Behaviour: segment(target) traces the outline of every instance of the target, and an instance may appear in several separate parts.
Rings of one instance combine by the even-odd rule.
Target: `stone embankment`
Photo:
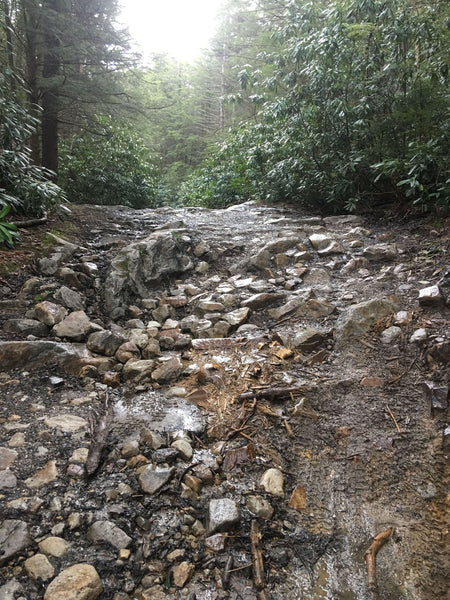
[[[318,218],[289,210],[248,204],[217,211],[197,209],[129,211],[123,208],[91,209],[96,222],[79,241],[52,236],[52,245],[12,299],[10,283],[0,288],[2,329],[0,344],[0,600],[93,600],[100,597],[117,600],[298,598],[369,599],[375,591],[369,589],[363,556],[374,536],[390,526],[396,531],[377,558],[379,599],[438,600],[446,594],[445,516],[448,505],[445,470],[450,446],[448,411],[450,347],[450,283],[448,226],[423,220],[401,225],[374,225],[357,216]]]

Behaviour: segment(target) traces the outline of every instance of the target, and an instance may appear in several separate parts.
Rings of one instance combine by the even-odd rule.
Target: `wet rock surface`
[[[19,273],[2,276],[0,296],[0,597],[7,600],[134,599],[257,600],[263,587],[270,599],[370,600],[364,556],[375,535],[393,526],[396,533],[377,554],[379,599],[440,600],[447,594],[448,489],[450,340],[448,278],[449,223],[435,223],[430,219],[375,223],[359,217],[312,217],[290,209],[265,207],[250,203],[223,210],[187,209],[129,210],[122,207],[80,207],[73,210],[81,223],[77,235],[53,236],[53,244]],[[259,547],[264,565],[262,583],[254,567]]]

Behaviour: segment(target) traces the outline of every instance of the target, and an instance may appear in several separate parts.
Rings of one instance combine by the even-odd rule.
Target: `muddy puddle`
[[[162,432],[186,431],[192,433],[201,433],[205,427],[205,417],[203,412],[190,402],[179,397],[167,398],[157,391],[149,391],[140,394],[118,400],[115,405],[115,422],[117,427],[138,430],[140,425],[146,426],[155,431]]]

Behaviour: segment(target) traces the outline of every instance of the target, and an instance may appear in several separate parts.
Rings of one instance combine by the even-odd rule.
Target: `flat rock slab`
[[[65,344],[51,341],[41,340],[35,341],[14,341],[0,342],[0,363],[4,371],[23,368],[34,369],[45,367],[48,363],[63,365],[69,361],[78,357],[76,350],[69,344]]]
[[[101,542],[107,542],[118,550],[129,547],[133,539],[129,536],[121,529],[113,523],[109,521],[96,521],[88,530],[87,536],[90,541],[94,543]]]
[[[155,494],[159,489],[169,482],[175,472],[175,468],[156,468],[152,465],[148,465],[139,475],[139,483],[143,491],[151,495]]]
[[[99,576],[94,567],[86,564],[76,564],[62,571],[49,585],[44,596],[44,600],[95,600],[99,597],[103,590],[102,584]]]
[[[58,429],[64,432],[72,433],[84,428],[88,425],[87,421],[84,419],[75,415],[67,414],[61,414],[53,417],[49,417],[44,420],[45,424],[49,427]]]
[[[29,535],[28,526],[25,522],[18,520],[4,520],[0,525],[0,567],[4,565],[9,559],[26,548],[31,543],[31,539]]]

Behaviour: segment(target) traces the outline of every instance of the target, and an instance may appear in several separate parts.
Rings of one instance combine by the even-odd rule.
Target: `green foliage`
[[[32,164],[30,150],[27,145],[28,139],[33,132],[36,124],[27,112],[19,103],[17,99],[17,94],[24,91],[21,82],[13,73],[8,71],[6,75],[0,74],[0,207],[9,206],[26,214],[41,215],[45,210],[53,208],[66,199],[60,188],[48,180],[51,174],[44,169]],[[13,87],[11,81],[15,82]]]
[[[449,167],[450,127],[448,64],[450,44],[449,5],[440,0],[420,4],[413,0],[337,0],[324,4],[300,0],[280,0],[275,17],[270,2],[261,2],[262,8],[267,6],[266,23],[280,44],[280,50],[265,54],[265,60],[273,66],[269,76],[254,78],[248,64],[238,72],[245,89],[252,85],[259,103],[265,93],[267,99],[257,114],[257,123],[245,123],[217,147],[205,164],[183,187],[185,202],[221,206],[248,199],[287,200],[326,211],[357,210],[391,202],[417,205],[425,209],[450,203]]]
[[[8,205],[4,205],[0,211],[0,244],[4,244],[10,248],[19,237],[19,233],[17,231],[17,227],[11,223],[7,223],[4,219],[9,213],[12,208]]]
[[[152,207],[156,205],[157,197],[158,171],[151,159],[150,155],[141,138],[128,127],[112,120],[108,117],[98,117],[96,130],[84,133],[63,144],[61,150],[60,183],[66,189],[70,202],[104,205],[124,205],[136,208]]]

